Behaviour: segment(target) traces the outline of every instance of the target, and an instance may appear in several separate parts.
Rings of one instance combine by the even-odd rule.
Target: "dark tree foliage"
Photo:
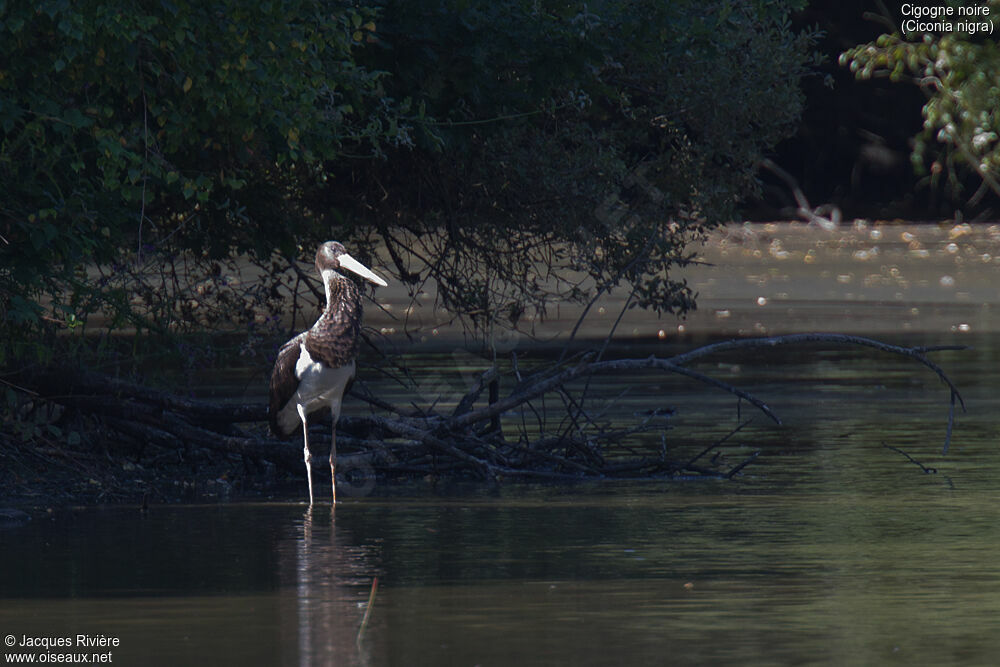
[[[0,1],[0,204],[0,288],[4,327],[39,325],[43,316],[75,323],[100,309],[142,325],[133,297],[143,291],[142,275],[125,275],[122,267],[140,264],[143,251],[186,252],[196,261],[223,258],[237,251],[268,255],[276,246],[294,253],[297,229],[286,222],[298,215],[293,186],[312,165],[364,143],[367,151],[392,135],[380,126],[382,106],[376,90],[378,76],[352,62],[358,32],[370,32],[370,13],[313,0],[178,2],[43,1]]]
[[[416,284],[434,278],[447,306],[480,324],[492,318],[515,324],[527,308],[542,312],[552,300],[584,300],[598,290],[622,283],[634,290],[635,304],[660,311],[681,313],[695,305],[687,284],[671,277],[671,269],[690,260],[689,243],[699,241],[711,227],[734,216],[736,202],[756,189],[755,165],[762,153],[793,130],[803,105],[797,82],[806,70],[812,36],[791,34],[786,19],[790,3],[636,1],[586,3],[533,2],[484,3],[443,0],[422,3],[390,2],[382,7],[378,48],[363,53],[374,68],[393,73],[383,81],[388,93],[419,112],[410,120],[415,149],[393,152],[387,164],[355,164],[351,175],[358,188],[337,204],[371,220],[395,261],[398,273]]]
[[[517,321],[527,309],[543,310],[552,299],[584,300],[616,283],[628,284],[640,306],[676,313],[693,306],[693,294],[669,272],[690,258],[688,244],[731,215],[738,200],[755,189],[754,166],[762,153],[793,129],[803,105],[797,82],[807,69],[812,35],[791,33],[786,18],[802,1],[739,0],[591,2],[441,0],[360,5],[326,0],[105,2],[0,1],[0,308],[5,341],[26,341],[34,332],[84,322],[100,313],[104,325],[163,331],[184,327],[246,328],[258,311],[281,301],[291,261],[320,240],[339,238],[364,256],[384,251],[405,283],[434,280],[446,304],[478,325]],[[225,269],[238,257],[260,266],[252,287],[235,291]],[[212,315],[199,306],[208,295],[214,299]]]

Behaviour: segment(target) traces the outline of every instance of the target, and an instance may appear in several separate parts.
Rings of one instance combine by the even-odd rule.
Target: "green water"
[[[87,508],[38,513],[26,524],[0,530],[0,636],[115,638],[115,648],[5,648],[5,660],[24,654],[108,655],[116,665],[375,665],[992,664],[1000,653],[1000,491],[996,339],[976,338],[976,350],[940,356],[964,392],[970,412],[958,416],[950,454],[942,455],[948,394],[935,376],[901,360],[845,350],[787,355],[740,366],[718,362],[714,370],[724,379],[755,389],[786,421],[780,428],[760,419],[734,438],[728,455],[737,460],[758,449],[760,457],[733,481],[599,483],[556,486],[509,484],[495,489],[434,486],[427,482],[376,490],[372,495],[308,511],[299,496],[269,503],[180,506]],[[683,447],[682,429],[700,445],[724,435],[736,421],[730,397],[659,379],[663,400],[682,408],[672,446]],[[623,385],[655,381],[632,376],[602,380],[616,396]],[[623,415],[649,400],[649,390],[622,399]],[[936,473],[930,474],[884,444],[904,450]],[[377,578],[368,622],[358,635]]]
[[[677,488],[648,485],[578,489],[518,489],[492,497],[351,501],[331,510],[284,503],[153,508],[146,516],[127,508],[69,511],[5,534],[0,634],[56,637],[103,634],[121,640],[112,653],[115,664],[315,664],[486,665],[535,664],[989,664],[1000,651],[1000,562],[1000,516],[988,497],[907,479],[878,493],[774,493],[715,483]],[[358,634],[375,577],[379,579],[365,632]]]

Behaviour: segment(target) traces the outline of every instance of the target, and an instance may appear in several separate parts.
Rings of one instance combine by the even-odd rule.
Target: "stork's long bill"
[[[341,268],[346,269],[367,280],[380,286],[387,287],[387,282],[372,271],[349,255],[345,253],[341,255],[337,258]]]

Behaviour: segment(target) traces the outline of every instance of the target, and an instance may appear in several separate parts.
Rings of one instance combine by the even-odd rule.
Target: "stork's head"
[[[345,248],[341,243],[334,241],[328,241],[320,246],[316,253],[315,266],[321,276],[328,270],[333,270],[342,274],[347,270],[375,284],[385,287],[387,283],[380,277],[348,254]]]

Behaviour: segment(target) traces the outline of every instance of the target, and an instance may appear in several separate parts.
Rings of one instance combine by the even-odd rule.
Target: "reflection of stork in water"
[[[297,642],[282,640],[282,658],[270,662],[291,665],[356,665],[362,667],[373,664],[371,654],[378,641],[365,641],[365,625],[381,625],[379,615],[369,618],[373,606],[375,585],[379,575],[375,547],[360,540],[345,525],[337,525],[334,512],[319,515],[315,506],[305,508],[301,521],[287,523],[295,526],[294,533],[277,542],[277,555],[282,578],[282,592],[279,598],[279,630],[283,639],[297,637]],[[366,593],[369,601],[362,609],[361,595]]]
[[[330,408],[333,423],[330,462],[334,504],[336,500],[335,468],[336,464],[336,425],[340,414],[342,398],[354,377],[362,316],[361,294],[356,284],[341,272],[346,269],[378,285],[387,286],[385,281],[349,255],[342,244],[331,241],[323,244],[316,253],[315,266],[324,283],[327,302],[324,312],[311,328],[288,341],[279,350],[270,381],[269,418],[272,432],[279,437],[289,437],[301,422],[304,440],[304,458],[309,486],[310,506],[313,502],[311,456],[308,439],[307,418],[309,414],[323,408]]]

